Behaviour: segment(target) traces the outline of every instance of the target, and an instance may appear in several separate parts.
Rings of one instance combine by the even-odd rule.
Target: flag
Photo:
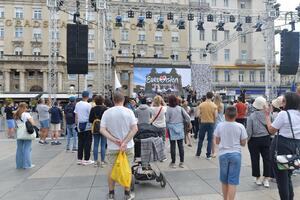
[[[122,86],[118,78],[116,71],[115,72],[115,82],[114,87],[115,85],[115,90],[117,90],[117,89],[122,87]]]

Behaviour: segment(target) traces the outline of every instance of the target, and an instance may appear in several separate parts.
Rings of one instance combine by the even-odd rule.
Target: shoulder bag
[[[299,169],[300,167],[300,153],[298,145],[296,147],[296,151],[295,149],[296,154],[282,155],[278,155],[278,147],[279,131],[277,134],[276,140],[275,153],[275,157],[277,165],[277,168],[280,170],[290,170]],[[292,123],[290,115],[288,111],[286,111],[287,113],[290,126],[291,132],[293,136],[293,139],[295,139],[294,131],[293,130]]]
[[[26,123],[25,123],[21,120],[16,120],[16,130],[17,140],[34,140],[36,137],[36,133],[34,129],[34,132],[30,134],[30,132],[29,134],[26,127]]]
[[[190,120],[187,120],[183,112],[185,111],[183,109],[185,108],[181,108],[181,112],[183,120],[184,128],[185,132],[190,131],[192,128],[192,126],[190,122],[188,121]]]
[[[157,119],[160,114],[162,110],[163,106],[162,105],[159,111],[155,117],[150,124],[153,125],[153,122]]]

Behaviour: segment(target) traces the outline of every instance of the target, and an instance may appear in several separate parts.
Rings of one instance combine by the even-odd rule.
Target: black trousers
[[[194,134],[194,138],[197,139],[199,130],[199,119],[200,118],[196,117],[195,118],[192,122],[192,131]]]
[[[277,168],[277,164],[275,159],[276,141],[276,140],[277,135],[272,141],[271,147],[272,165],[272,166],[274,170],[280,197],[281,200],[292,200],[294,199],[294,195],[292,182],[291,178],[292,174],[292,170],[280,170]],[[300,140],[298,139],[292,139],[279,136],[278,139],[278,155],[282,155],[295,154],[296,152],[296,146],[300,147]]]
[[[83,132],[78,132],[78,156],[77,154],[78,160],[82,160],[83,158],[83,153],[84,155],[84,160],[86,160],[86,161],[90,159],[91,146],[92,142],[92,136],[91,131],[81,131]]]
[[[251,138],[248,143],[248,148],[250,153],[252,170],[252,176],[255,177],[259,177],[261,176],[260,171],[260,156],[262,156],[263,162],[263,176],[265,177],[269,177],[271,176],[271,172],[270,149],[270,136],[265,136],[261,137],[251,137]]]
[[[176,141],[177,141],[178,148],[179,150],[180,162],[184,162],[184,154],[183,139],[180,140],[170,140],[170,144],[171,156],[172,163],[175,163],[176,159]]]

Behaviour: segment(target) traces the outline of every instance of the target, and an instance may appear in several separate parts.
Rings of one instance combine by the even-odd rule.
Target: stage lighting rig
[[[252,27],[255,28],[256,28],[256,32],[261,32],[262,30],[262,26],[264,25],[260,22],[258,22],[255,24],[256,25]]]
[[[97,5],[96,0],[91,0],[91,6],[94,10],[95,12],[99,11],[97,9]]]
[[[174,14],[171,12],[170,11],[167,15],[167,19],[169,20],[173,20],[174,18]]]
[[[142,16],[142,15],[138,17],[138,21],[136,26],[140,28],[143,28],[145,24],[145,16]]]
[[[151,11],[147,11],[146,14],[146,19],[152,19],[152,12]]]
[[[299,18],[300,16],[300,3],[299,6],[298,6],[294,9],[297,10],[297,14]]]
[[[234,29],[237,29],[235,30],[239,32],[244,30],[242,28],[242,23],[241,22],[237,22],[237,23],[234,27]]]
[[[160,16],[157,22],[157,24],[156,28],[159,29],[163,29],[164,27],[163,23],[164,25],[164,17]]]
[[[181,17],[178,21],[178,22],[177,26],[179,30],[184,30],[185,28],[185,20],[182,18]]]
[[[128,18],[134,18],[134,11],[130,10],[128,12],[127,10]]]
[[[115,26],[118,27],[122,27],[122,16],[121,15],[117,15],[115,19]]]
[[[173,53],[171,56],[170,54],[170,57],[173,61],[175,57],[175,56]]]
[[[203,31],[205,30],[203,26],[204,24],[204,22],[200,19],[197,23],[196,28],[198,29],[196,30]]]
[[[217,30],[220,31],[224,31],[224,27],[225,23],[221,20],[222,21],[219,21],[217,26],[216,27]]]

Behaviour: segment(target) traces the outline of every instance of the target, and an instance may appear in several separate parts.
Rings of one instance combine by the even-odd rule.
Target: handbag
[[[30,134],[33,134],[35,130],[34,131],[34,126],[32,125],[30,121],[27,120],[25,123],[27,132]]]
[[[21,120],[17,120],[16,123],[16,130],[17,140],[35,140],[36,136],[36,132],[35,131],[31,134],[29,134],[26,127],[26,123],[25,123]]]
[[[300,153],[299,148],[300,147],[296,146],[296,154],[282,155],[278,155],[278,143],[279,133],[278,131],[276,139],[275,154],[276,164],[277,162],[277,168],[280,170],[290,170],[299,169],[300,167]],[[294,131],[293,131],[291,119],[290,115],[288,111],[286,111],[287,113],[291,131],[293,136],[293,139],[295,139]]]
[[[153,122],[157,119],[160,114],[163,107],[161,106],[160,110],[159,111],[155,117],[150,124],[153,125]]]
[[[185,132],[188,131],[190,131],[192,128],[192,126],[189,120],[186,119],[184,114],[183,113],[183,107],[181,111],[181,112],[183,119],[184,128]]]

